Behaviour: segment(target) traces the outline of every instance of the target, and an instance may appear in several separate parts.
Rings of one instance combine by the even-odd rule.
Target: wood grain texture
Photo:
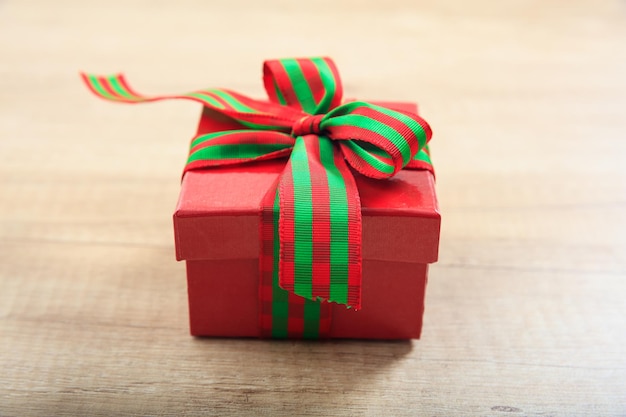
[[[626,409],[626,3],[622,1],[422,1],[296,2],[285,0],[211,2],[203,1],[1,1],[0,11],[0,416],[103,415],[199,416],[214,415],[626,416]],[[124,70],[140,92],[177,92],[204,86],[223,86],[261,96],[260,65],[266,57],[333,55],[341,70],[348,96],[370,99],[417,100],[435,132],[433,148],[443,220],[440,262],[432,268],[422,341],[390,343],[342,341],[320,343],[198,339],[188,336],[184,264],[175,263],[171,220],[188,139],[193,133],[199,109],[192,104],[178,102],[132,107],[114,105],[93,99],[78,82],[77,70],[108,72]]]

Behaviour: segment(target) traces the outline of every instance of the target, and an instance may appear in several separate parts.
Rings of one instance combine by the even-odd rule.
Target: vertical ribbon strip
[[[194,100],[240,124],[244,129],[201,134],[193,140],[185,171],[290,156],[274,190],[269,190],[262,212],[261,301],[271,313],[261,315],[262,332],[277,337],[317,337],[329,326],[328,309],[319,302],[336,302],[358,310],[361,306],[361,209],[352,169],[368,177],[382,179],[390,178],[403,168],[427,169],[432,171],[427,144],[432,134],[429,125],[418,115],[389,109],[364,102],[342,103],[342,86],[336,67],[329,58],[275,60],[264,62],[263,78],[270,102],[255,100],[228,90],[218,89],[200,90],[181,95],[147,97],[134,92],[121,74],[108,77],[81,75],[89,88],[101,98],[124,103],[137,103],[168,99]]]

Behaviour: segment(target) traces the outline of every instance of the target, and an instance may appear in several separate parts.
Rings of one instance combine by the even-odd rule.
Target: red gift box
[[[260,162],[186,172],[183,179],[180,196],[174,218],[177,260],[186,260],[191,334],[198,336],[257,337],[261,335],[259,324],[259,291],[260,213],[262,199],[284,168],[286,160],[271,160]],[[420,338],[428,264],[437,261],[440,221],[432,173],[424,170],[402,170],[390,180],[374,180],[355,173],[362,209],[362,309],[355,311],[338,304],[331,304],[332,318],[328,338],[399,339]],[[199,123],[198,134],[242,128],[238,123],[205,108]],[[416,112],[415,104],[399,103],[376,103],[393,109]]]
[[[81,75],[87,86],[99,97],[115,102],[138,103],[172,99],[185,99],[203,103],[204,109],[196,137],[192,142],[175,219],[177,259],[187,261],[191,333],[200,336],[322,337],[400,339],[420,337],[428,264],[437,260],[440,221],[427,145],[432,133],[427,123],[417,115],[415,104],[349,102],[342,105],[342,88],[338,71],[331,58],[317,57],[265,61],[262,76],[270,102],[255,100],[225,89],[198,90],[181,95],[147,96],[135,92],[120,73],[113,76]],[[272,160],[291,154],[288,160]]]

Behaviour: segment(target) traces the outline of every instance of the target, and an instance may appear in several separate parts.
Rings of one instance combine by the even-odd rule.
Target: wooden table
[[[246,415],[603,416],[626,416],[626,4],[622,1],[427,1],[294,2],[286,0],[210,2],[200,0],[171,2],[109,0],[105,2],[0,1],[0,416]],[[200,110],[192,104],[179,102],[131,107],[114,105],[92,98],[78,80],[78,70],[108,73],[124,69],[140,92],[179,92],[205,86],[224,86],[261,97],[260,64],[267,57],[333,55],[341,70],[348,96],[372,99],[417,100],[435,130],[433,148],[443,220],[440,260],[432,269],[422,341],[406,342],[337,341],[320,343],[198,339],[188,336],[184,264],[175,262],[171,220],[186,152]]]

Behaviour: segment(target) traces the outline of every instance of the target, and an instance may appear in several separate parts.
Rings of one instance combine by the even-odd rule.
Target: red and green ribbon
[[[267,193],[261,213],[261,327],[264,336],[314,338],[323,336],[331,326],[328,302],[339,303],[358,310],[361,306],[361,208],[353,171],[371,178],[386,179],[407,168],[432,170],[427,144],[431,137],[430,126],[416,114],[391,109],[360,101],[342,104],[342,86],[335,64],[328,58],[268,60],[264,65],[264,83],[270,101],[255,100],[226,89],[208,89],[175,96],[144,96],[132,91],[121,74],[106,77],[82,74],[84,81],[95,94],[107,100],[128,103],[138,103],[168,99],[185,99],[197,101],[212,110],[237,122],[243,129],[202,134],[193,139],[185,171],[285,157],[289,159],[274,188]]]

